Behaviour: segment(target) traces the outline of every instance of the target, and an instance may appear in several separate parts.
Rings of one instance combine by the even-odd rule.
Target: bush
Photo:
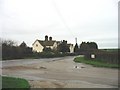
[[[54,52],[42,52],[40,53],[34,52],[32,56],[34,58],[53,58],[58,57],[71,56],[75,56],[75,54],[73,53],[66,53]]]
[[[26,43],[23,43],[19,46],[12,44],[15,42],[11,41],[3,41],[2,44],[2,59],[4,60],[8,59],[6,60],[11,59],[21,59],[27,57],[29,57],[33,54],[32,49],[33,48],[28,47],[25,45],[24,44]]]

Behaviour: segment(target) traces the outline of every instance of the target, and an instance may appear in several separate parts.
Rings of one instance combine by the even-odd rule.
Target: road
[[[2,75],[12,76],[17,77],[24,78],[28,80],[32,88],[117,88],[118,86],[118,70],[116,69],[101,68],[93,67],[90,65],[88,65],[80,63],[76,63],[72,60],[76,57],[70,56],[68,57],[55,58],[45,59],[27,59],[11,60],[3,61],[2,64]],[[77,68],[74,67],[78,66],[77,67]]]

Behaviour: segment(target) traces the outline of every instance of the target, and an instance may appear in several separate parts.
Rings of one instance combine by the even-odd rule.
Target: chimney
[[[52,41],[52,37],[49,37],[49,41]]]
[[[65,41],[66,43],[67,45],[67,41]]]
[[[66,40],[62,40],[64,41],[62,42],[67,44],[67,41]]]
[[[45,39],[45,41],[48,41],[48,36],[46,34]]]

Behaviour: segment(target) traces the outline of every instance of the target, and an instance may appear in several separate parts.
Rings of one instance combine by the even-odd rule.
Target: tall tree
[[[67,45],[67,41],[63,40],[59,45],[58,48],[59,46],[59,52],[66,53],[66,52],[70,52],[69,46]]]
[[[23,41],[20,45],[20,47],[26,48],[27,46],[25,42]]]
[[[89,47],[92,49],[98,49],[98,45],[94,42],[90,42],[92,43],[89,43]]]
[[[88,42],[86,43],[87,42],[82,42],[80,45],[80,49],[83,51],[90,49],[89,48]]]
[[[2,40],[2,58],[5,59],[11,59],[18,56],[17,53],[18,53],[17,50],[17,46],[15,46],[15,42],[11,40]]]
[[[6,41],[2,41],[2,59],[11,59],[22,58],[27,57],[31,55],[32,55],[32,50],[29,46],[28,48],[26,44],[25,43],[25,42],[21,44],[19,45],[21,46],[16,46],[14,41],[10,40],[4,40]]]
[[[74,48],[74,52],[77,53],[79,52],[78,44],[76,43]]]

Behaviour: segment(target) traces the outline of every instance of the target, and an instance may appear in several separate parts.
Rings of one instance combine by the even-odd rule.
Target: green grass
[[[3,76],[2,79],[2,87],[3,89],[1,90],[10,90],[8,89],[13,90],[19,90],[17,89],[22,90],[29,90],[30,86],[27,80],[19,78],[9,77]]]
[[[117,64],[111,64],[103,62],[100,60],[92,59],[94,60],[90,59],[86,59],[83,57],[77,57],[73,60],[78,63],[82,63],[89,64],[95,67],[101,67],[114,68],[120,68],[120,66]]]

